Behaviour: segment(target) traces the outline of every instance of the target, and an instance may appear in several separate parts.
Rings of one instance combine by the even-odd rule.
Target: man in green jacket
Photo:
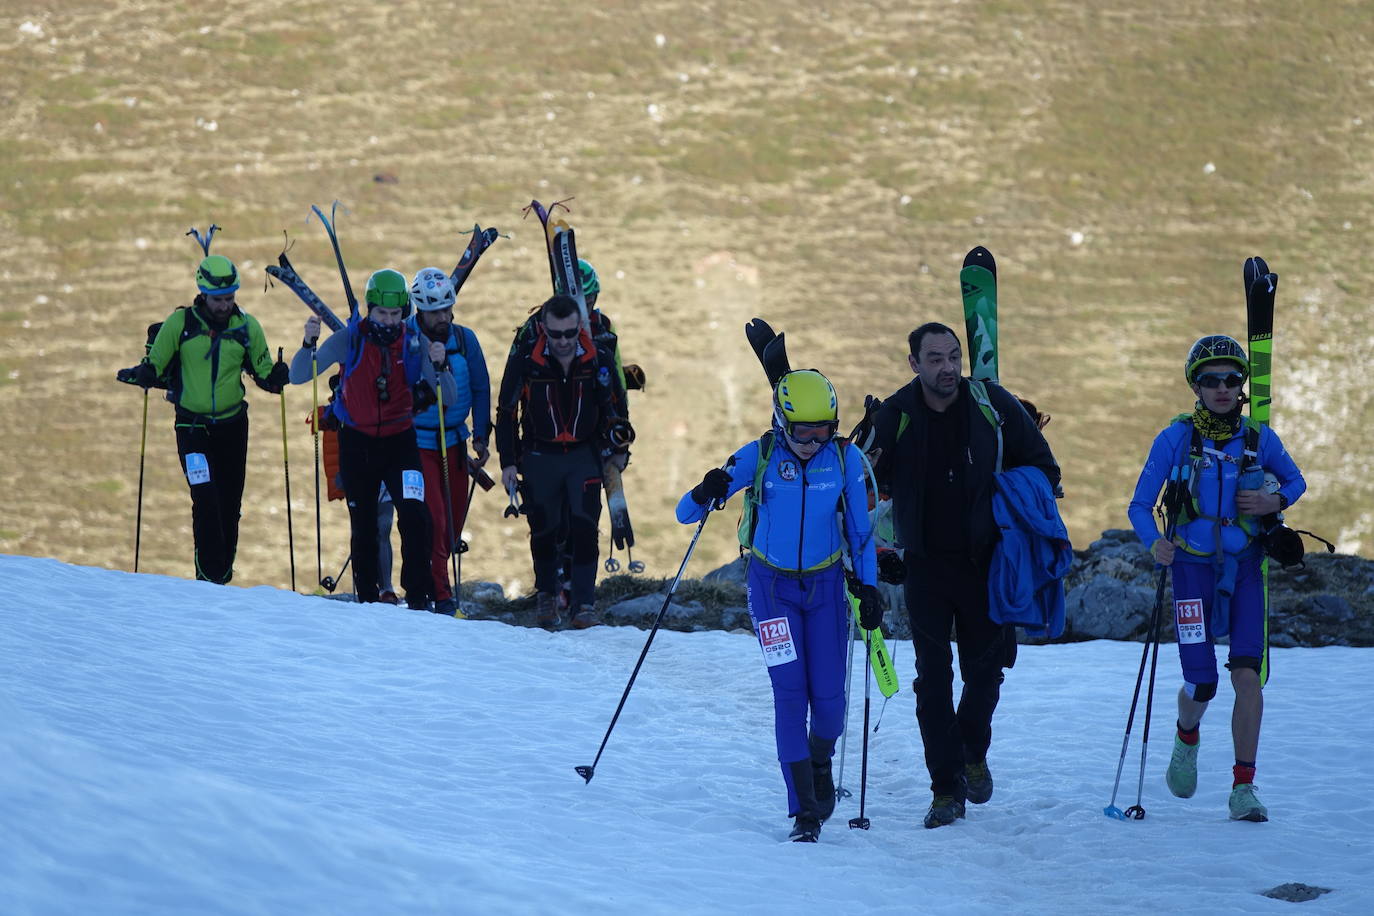
[[[195,276],[199,292],[191,306],[177,308],[157,329],[144,360],[137,366],[117,372],[117,380],[143,387],[166,387],[175,409],[175,431],[179,454],[192,499],[196,578],[223,584],[232,579],[247,455],[248,419],[242,373],[246,371],[265,390],[279,394],[288,379],[288,366],[279,360],[274,366],[260,323],[237,307],[238,270],[224,255],[209,255],[201,263]]]

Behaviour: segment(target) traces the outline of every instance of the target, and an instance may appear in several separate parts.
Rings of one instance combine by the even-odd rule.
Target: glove
[[[142,362],[134,367],[118,370],[116,374],[116,379],[121,382],[136,385],[146,389],[154,386],[157,379],[157,373],[149,362]]]
[[[706,472],[701,482],[691,492],[692,499],[699,505],[704,505],[727,497],[732,478],[728,472],[719,468],[712,468]]]
[[[421,380],[412,388],[413,412],[417,415],[437,403],[437,395],[433,386],[427,380]]]
[[[863,629],[872,631],[880,627],[883,621],[885,607],[885,603],[876,586],[864,584],[858,587],[856,595],[860,603],[860,624]]]
[[[278,360],[273,366],[266,380],[270,391],[273,393],[280,393],[289,382],[289,377],[290,373],[289,366],[283,360]]]
[[[889,584],[903,584],[906,577],[906,568],[903,560],[896,550],[884,548],[877,550],[878,577],[880,581]]]

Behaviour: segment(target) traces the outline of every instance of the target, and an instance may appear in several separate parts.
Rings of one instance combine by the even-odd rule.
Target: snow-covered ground
[[[872,737],[867,832],[845,828],[857,805],[862,681],[856,677],[845,782],[854,790],[814,846],[784,842],[789,826],[773,747],[768,679],[749,636],[660,632],[590,785],[572,767],[591,762],[646,634],[626,627],[554,633],[299,596],[264,587],[240,589],[0,555],[0,912],[13,913],[629,913],[701,912],[1080,913],[1366,913],[1374,911],[1374,813],[1366,767],[1374,748],[1369,649],[1275,650],[1256,780],[1273,819],[1264,825],[1228,821],[1230,686],[1225,686],[1204,724],[1199,795],[1185,803],[1163,788],[1177,678],[1173,647],[1163,648],[1142,822],[1105,818],[1141,647],[1107,642],[1024,649],[1005,686],[990,759],[997,794],[955,826],[929,831],[920,826],[929,797],[914,719],[909,644],[893,646],[904,683]],[[1334,889],[1312,903],[1282,903],[1259,892],[1288,881]],[[1139,750],[1133,739],[1118,804],[1134,803]]]

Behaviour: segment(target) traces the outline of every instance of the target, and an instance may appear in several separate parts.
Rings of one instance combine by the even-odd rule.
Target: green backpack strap
[[[763,477],[775,443],[775,433],[770,429],[758,439],[758,454],[753,482],[745,490],[743,506],[737,534],[741,549],[741,554],[748,554],[752,549],[754,535],[758,521],[758,511],[761,499]]]

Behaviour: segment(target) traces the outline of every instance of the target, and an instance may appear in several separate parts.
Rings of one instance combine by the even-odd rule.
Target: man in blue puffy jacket
[[[884,609],[877,588],[876,553],[870,526],[862,455],[854,445],[835,439],[838,422],[836,393],[828,380],[816,370],[800,370],[784,374],[775,388],[772,430],[734,452],[724,469],[714,468],[678,502],[677,519],[685,524],[699,521],[710,503],[748,487],[739,540],[748,553],[747,582],[749,609],[772,686],[775,711],[775,740],[787,793],[793,841],[815,842],[836,801],[830,759],[843,728],[845,707],[845,652],[851,615],[841,554],[848,547],[865,629],[879,627]]]
[[[1266,821],[1269,815],[1257,796],[1254,781],[1268,655],[1261,530],[1305,492],[1306,482],[1274,431],[1241,414],[1250,361],[1238,342],[1224,335],[1210,335],[1195,342],[1185,364],[1185,376],[1198,400],[1192,414],[1181,415],[1156,437],[1128,508],[1134,530],[1158,563],[1171,568],[1176,632],[1185,684],[1179,693],[1177,734],[1165,781],[1173,794],[1187,799],[1196,791],[1200,721],[1219,684],[1214,639],[1230,633],[1228,667],[1235,696],[1232,725],[1235,760],[1229,808],[1233,820]],[[1177,516],[1167,521],[1173,537],[1160,536],[1151,510],[1166,482],[1177,488]]]
[[[472,440],[476,466],[480,468],[488,460],[488,439],[490,428],[490,383],[483,352],[472,329],[453,323],[455,293],[449,275],[437,267],[420,269],[410,287],[410,299],[415,311],[409,319],[414,332],[445,347],[445,366],[451,372],[458,395],[450,401],[444,400],[443,431],[446,445],[441,453],[439,404],[434,404],[415,416],[414,422],[425,480],[426,503],[432,518],[433,539],[429,562],[434,581],[435,613],[454,614],[459,604],[448,577],[451,552],[458,548],[468,508],[467,440]],[[448,473],[444,475],[443,457],[447,455]],[[450,489],[446,497],[444,490],[445,475]]]

